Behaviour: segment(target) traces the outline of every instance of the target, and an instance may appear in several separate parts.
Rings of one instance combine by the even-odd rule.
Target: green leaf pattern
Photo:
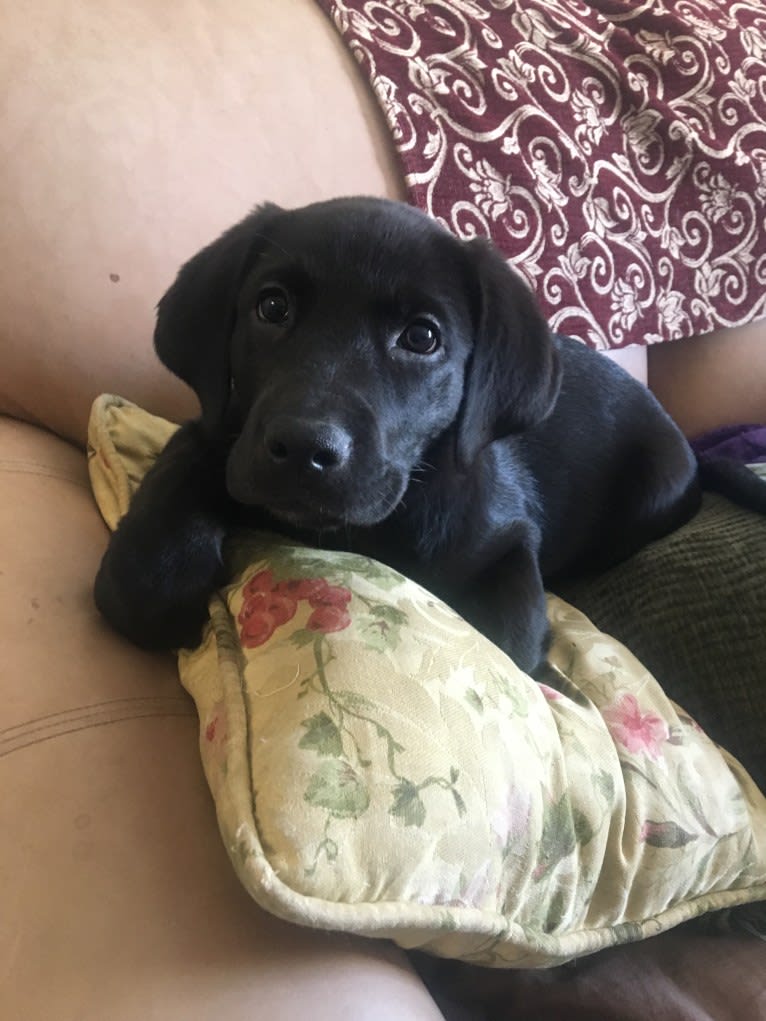
[[[354,930],[382,934],[374,904],[399,905],[402,919],[383,929],[406,946],[427,944],[444,954],[496,966],[537,966],[652,933],[704,910],[726,905],[729,888],[741,899],[766,895],[766,801],[684,713],[668,702],[655,680],[621,646],[597,632],[581,614],[552,596],[548,604],[554,636],[545,683],[536,684],[450,609],[413,583],[369,560],[250,536],[231,551],[238,580],[211,604],[212,622],[201,649],[181,655],[182,678],[200,707],[203,760],[228,846],[240,876],[265,907],[304,921],[290,897],[328,906],[329,917],[312,923],[333,927],[332,905],[359,905]],[[343,614],[323,631],[306,600],[258,648],[242,647],[236,633],[248,582],[265,569],[275,591],[298,591],[301,579],[320,579],[343,597]],[[275,876],[291,893],[281,900],[262,876]]]

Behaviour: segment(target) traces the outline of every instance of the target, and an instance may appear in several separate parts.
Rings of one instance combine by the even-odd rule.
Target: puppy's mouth
[[[291,528],[315,533],[334,532],[377,525],[391,515],[400,502],[406,488],[406,477],[393,470],[389,472],[373,486],[368,482],[349,481],[340,493],[336,487],[301,484],[295,480],[281,480],[249,474],[245,477],[230,467],[227,476],[227,488],[231,497],[242,506],[256,508],[264,512],[277,523],[285,524]]]
[[[270,517],[295,529],[319,533],[340,531],[356,523],[348,519],[345,514],[321,507],[303,507],[292,505],[282,506],[266,503],[263,508]]]

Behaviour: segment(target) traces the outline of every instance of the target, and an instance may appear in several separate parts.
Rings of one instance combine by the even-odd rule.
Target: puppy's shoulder
[[[621,366],[602,352],[589,347],[584,343],[574,338],[563,335],[555,335],[554,340],[562,370],[562,390],[570,394],[616,393],[625,396],[632,394],[640,395],[646,391],[646,387]]]

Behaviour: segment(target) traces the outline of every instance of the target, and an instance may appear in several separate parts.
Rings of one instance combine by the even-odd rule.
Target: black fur
[[[234,522],[274,528],[334,547],[354,549],[388,562],[442,595],[529,671],[543,660],[547,641],[543,578],[614,563],[689,519],[699,504],[696,460],[683,436],[646,388],[603,356],[570,339],[551,335],[529,290],[486,241],[461,242],[411,207],[381,199],[338,199],[291,211],[261,207],[186,264],[159,306],[155,346],[163,362],[197,391],[203,412],[199,421],[186,424],[160,457],[111,540],[95,584],[96,603],[115,627],[140,645],[173,647],[195,643],[206,618],[207,596],[222,579],[221,542]],[[438,330],[440,346],[423,353]]]

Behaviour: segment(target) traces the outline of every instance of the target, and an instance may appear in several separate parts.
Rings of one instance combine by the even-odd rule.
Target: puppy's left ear
[[[182,266],[175,281],[159,302],[154,337],[155,349],[161,361],[196,392],[202,409],[202,427],[214,431],[223,421],[230,396],[230,370],[229,347],[235,319],[236,300],[246,273],[264,242],[260,233],[273,216],[281,211],[278,206],[268,203],[260,207],[194,256]]]
[[[474,348],[468,365],[463,402],[458,420],[457,453],[461,464],[468,465],[484,446],[496,439],[531,427],[545,419],[555,405],[561,382],[561,368],[551,332],[531,291],[488,241],[478,239],[467,243],[477,282],[476,288],[478,307],[475,311]]]

